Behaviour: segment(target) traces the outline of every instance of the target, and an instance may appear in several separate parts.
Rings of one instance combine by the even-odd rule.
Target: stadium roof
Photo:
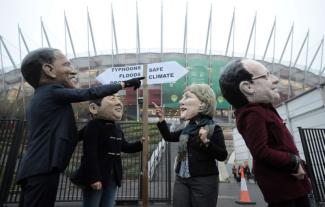
[[[323,34],[316,34],[322,31],[322,18],[318,15],[325,13],[321,10],[324,1],[294,1],[293,6],[286,1],[276,0],[270,2],[264,1],[248,0],[242,3],[238,2],[233,2],[234,7],[228,2],[210,4],[209,2],[189,0],[171,1],[167,0],[159,1],[146,0],[138,1],[125,1],[121,0],[108,2],[89,2],[89,8],[79,9],[88,1],[76,1],[62,2],[62,6],[47,5],[46,0],[39,2],[29,1],[26,6],[24,2],[12,6],[19,10],[19,6],[33,7],[33,14],[26,8],[12,15],[12,10],[5,11],[15,0],[2,4],[1,21],[6,21],[6,26],[0,27],[0,48],[1,68],[3,72],[19,67],[20,61],[28,51],[42,46],[59,48],[71,58],[112,54],[137,53],[196,53],[208,55],[220,55],[234,57],[246,57],[290,66],[313,72],[318,75],[324,75],[323,58]],[[17,21],[22,21],[18,26],[18,34],[6,36],[6,28],[12,28],[12,20],[17,17],[21,17]],[[277,6],[281,6],[284,15],[276,17]],[[37,14],[41,14],[41,21],[28,18]],[[154,39],[155,43],[147,45]],[[288,16],[292,18],[288,23]],[[63,8],[66,9],[63,16]],[[53,21],[54,18],[61,21]]]
[[[98,84],[94,77],[113,65],[117,66],[141,64],[153,63],[165,61],[176,61],[188,69],[189,73],[175,83],[167,84],[163,84],[161,92],[162,102],[166,107],[173,108],[177,108],[179,99],[180,99],[186,86],[192,83],[209,83],[216,93],[217,97],[217,108],[222,109],[230,109],[229,105],[223,98],[221,94],[218,82],[220,72],[224,66],[232,57],[214,55],[196,54],[172,53],[143,53],[139,54],[131,53],[126,54],[110,55],[100,55],[96,56],[75,58],[71,60],[79,72],[78,79],[80,87],[87,87]],[[279,91],[281,95],[281,102],[298,95],[314,86],[325,82],[325,77],[315,75],[314,73],[304,71],[300,69],[286,66],[281,64],[272,63],[264,61],[259,61],[262,63],[280,79],[279,87]],[[7,90],[14,89],[20,91],[20,94],[14,93],[17,96],[25,95],[30,96],[33,90],[29,85],[25,83],[22,91],[20,86],[21,80],[20,69],[15,69],[0,76],[4,83],[1,88]]]
[[[135,28],[134,34],[127,34],[135,40],[136,48],[128,50],[121,49],[120,34],[116,28],[120,25],[114,15],[113,6],[111,8],[109,23],[100,26],[106,28],[108,24],[111,29],[111,35],[107,42],[112,42],[109,51],[98,50],[99,46],[95,37],[98,36],[88,10],[84,18],[87,38],[87,52],[83,53],[77,50],[76,43],[80,36],[85,34],[77,33],[71,29],[74,25],[69,24],[68,15],[64,13],[64,48],[59,48],[65,52],[80,71],[79,79],[80,85],[85,87],[94,84],[95,77],[106,68],[115,66],[159,62],[173,59],[189,69],[190,73],[186,78],[179,81],[169,87],[165,84],[164,93],[174,92],[179,96],[185,85],[196,82],[208,82],[220,96],[217,80],[220,70],[226,62],[235,57],[245,57],[255,59],[261,62],[265,65],[280,78],[280,90],[283,99],[290,98],[324,81],[323,53],[324,43],[324,37],[316,43],[311,46],[309,42],[311,35],[309,31],[300,35],[301,39],[297,40],[294,35],[295,24],[287,25],[288,33],[279,36],[278,28],[280,23],[276,18],[270,22],[267,33],[257,33],[257,13],[254,14],[250,26],[243,30],[235,30],[241,25],[235,24],[242,18],[237,14],[238,10],[233,9],[229,14],[230,18],[224,31],[226,42],[223,46],[218,46],[221,50],[214,50],[214,38],[220,34],[212,31],[221,29],[213,26],[216,5],[211,6],[208,13],[204,13],[206,20],[204,29],[200,28],[195,32],[189,33],[191,24],[188,20],[188,12],[191,5],[184,5],[184,14],[181,27],[183,31],[176,35],[182,37],[178,43],[184,47],[177,49],[170,49],[165,47],[164,41],[166,36],[177,36],[165,33],[164,20],[168,18],[165,14],[166,10],[163,5],[154,12],[159,16],[158,21],[145,25],[160,31],[154,36],[159,36],[160,42],[160,48],[152,49],[146,49],[140,44],[143,35],[149,35],[141,33],[141,21],[137,3],[135,4],[133,21]],[[18,49],[13,54],[7,37],[0,36],[0,57],[1,61],[0,90],[6,90],[10,88],[16,88],[19,96],[21,87],[27,93],[32,90],[26,84],[22,85],[19,68],[20,64],[16,57],[20,59],[30,50],[29,33],[25,34],[19,25],[18,28]],[[41,17],[40,26],[41,45],[47,47],[54,46],[52,37],[60,34],[47,31],[45,24]],[[195,50],[188,47],[190,41],[190,35],[199,35],[204,41],[201,49]],[[166,100],[166,105],[173,107],[177,100],[173,95],[175,101]],[[222,105],[223,98],[219,98],[219,107],[227,109],[228,105]],[[238,44],[245,45],[244,49],[238,52]],[[263,48],[258,53],[256,48]],[[260,41],[262,35],[264,42]],[[280,43],[278,39],[285,40]]]

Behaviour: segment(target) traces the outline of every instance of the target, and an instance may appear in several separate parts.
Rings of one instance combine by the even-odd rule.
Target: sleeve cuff
[[[300,162],[300,158],[296,155],[292,154],[290,154],[291,157],[290,170],[292,173],[297,173],[299,166]]]

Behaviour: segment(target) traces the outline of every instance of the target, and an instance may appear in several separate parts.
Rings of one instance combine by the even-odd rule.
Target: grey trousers
[[[217,175],[210,175],[212,176],[199,177],[181,178],[177,176],[175,180],[173,194],[173,206],[176,207],[216,207],[217,205],[218,194],[219,176]]]

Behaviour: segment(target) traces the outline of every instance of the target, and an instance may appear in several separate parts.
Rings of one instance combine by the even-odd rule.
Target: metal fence
[[[15,179],[15,173],[20,160],[19,156],[20,148],[22,140],[21,137],[25,134],[23,128],[24,130],[24,122],[17,120],[0,120],[0,182],[0,207],[6,202],[7,197],[12,197],[15,193],[16,186],[13,184],[12,180]]]
[[[303,149],[307,164],[307,169],[311,180],[313,191],[314,196],[317,203],[325,203],[325,159],[324,161],[325,153],[325,129],[304,128],[298,127],[302,143]]]
[[[0,207],[5,203],[16,203],[19,201],[20,187],[15,184],[15,176],[23,154],[26,149],[26,123],[19,120],[0,120],[0,179],[1,183],[0,188]],[[149,202],[157,202],[155,201],[171,203],[171,196],[170,153],[170,147],[167,142],[161,148],[161,137],[157,128],[154,124],[148,124],[150,141],[149,148],[149,159],[153,160],[158,163],[150,166],[157,166],[153,170],[152,176],[149,180]],[[122,184],[118,191],[116,199],[118,203],[125,202],[137,202],[141,200],[142,184],[141,185],[142,165],[141,153],[122,153],[123,179]],[[79,166],[82,154],[82,141],[77,146],[70,161],[70,163],[65,172],[61,174],[57,195],[57,201],[82,201],[82,192],[80,188],[71,183],[69,177]],[[122,122],[121,125],[127,141],[131,141],[139,140],[142,136],[143,127],[142,123],[136,122]],[[86,124],[85,122],[77,123],[79,129]],[[153,153],[160,145],[159,156]]]

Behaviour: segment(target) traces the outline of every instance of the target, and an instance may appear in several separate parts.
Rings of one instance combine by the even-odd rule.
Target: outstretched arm
[[[135,90],[141,86],[141,80],[145,78],[143,77],[138,77],[140,78],[135,78],[124,81],[118,84],[108,84],[90,88],[84,89],[74,89],[66,88],[60,85],[57,85],[55,89],[53,91],[53,96],[58,102],[67,103],[80,102],[85,101],[92,100],[115,94],[116,93],[120,90],[127,87],[134,87],[134,91]]]
[[[167,141],[173,142],[177,142],[179,141],[179,137],[181,133],[181,131],[171,132],[170,131],[165,120],[164,113],[164,111],[162,107],[157,105],[155,102],[152,102],[152,103],[154,106],[156,111],[156,115],[159,119],[159,121],[157,124],[157,126],[163,138]]]
[[[142,151],[142,143],[141,141],[129,142],[125,140],[124,135],[123,133],[122,140],[122,144],[121,148],[122,152],[129,153],[133,153],[137,152]]]

